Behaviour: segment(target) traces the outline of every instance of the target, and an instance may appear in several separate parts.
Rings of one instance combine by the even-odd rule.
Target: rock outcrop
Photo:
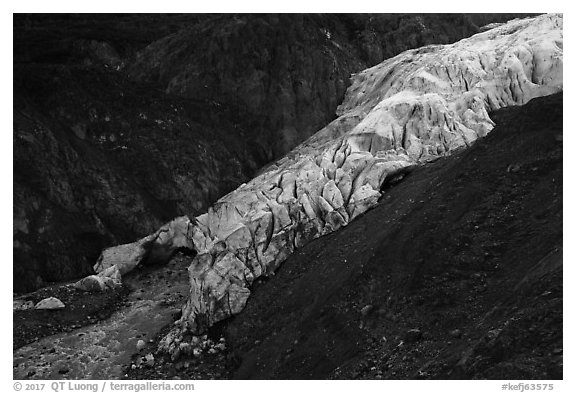
[[[250,294],[249,285],[259,277],[271,274],[294,250],[312,239],[337,230],[377,203],[384,184],[410,167],[428,162],[467,146],[490,131],[494,125],[487,112],[506,106],[521,105],[533,98],[561,91],[563,86],[562,15],[545,15],[533,19],[517,20],[451,45],[430,46],[406,52],[354,76],[338,118],[257,177],[219,200],[207,213],[199,216],[190,224],[185,217],[168,224],[169,233],[187,234],[173,242],[193,248],[198,254],[190,267],[190,295],[184,308],[178,331],[168,336],[162,346],[173,352],[180,341],[180,332],[200,333],[209,326],[242,310]],[[99,263],[104,267],[118,263],[113,255],[124,254],[123,263],[136,264],[147,255],[153,255],[171,241],[168,237],[155,244],[149,237],[135,243],[105,250]],[[146,248],[145,243],[161,246]]]

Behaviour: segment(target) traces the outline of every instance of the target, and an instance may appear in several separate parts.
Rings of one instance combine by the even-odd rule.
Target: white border
[[[572,14],[568,9],[568,2],[556,1],[505,1],[499,0],[434,2],[430,1],[378,1],[350,2],[294,0],[278,3],[250,0],[198,2],[192,1],[164,1],[148,2],[101,0],[94,2],[51,0],[35,1],[5,1],[2,5],[1,19],[3,48],[12,58],[13,48],[12,13],[31,12],[37,13],[52,12],[95,12],[135,13],[148,12],[168,13],[185,12],[195,13],[230,12],[278,12],[335,13],[339,12],[356,13],[370,12],[394,13],[417,12],[443,13],[458,12],[531,12],[563,12],[565,20],[565,64],[574,64]],[[245,391],[270,393],[271,389],[283,391],[326,389],[337,391],[365,390],[383,392],[385,388],[394,391],[430,391],[467,393],[478,392],[499,392],[504,381],[250,381],[197,381],[196,391]],[[1,304],[4,315],[11,315],[12,261],[12,220],[8,220],[12,212],[12,193],[5,186],[1,196],[1,233],[4,268],[9,270],[2,274]],[[564,163],[565,177],[564,202],[564,271],[565,283],[571,284],[571,280],[574,276],[574,247],[570,241],[574,233],[570,224],[575,223],[574,192],[574,182],[571,169],[575,168],[575,154],[567,154]],[[564,292],[564,334],[564,381],[549,381],[555,384],[554,392],[576,391],[574,352],[574,313],[570,307],[574,298],[574,285],[564,285]],[[12,62],[3,61],[1,75],[10,89],[3,89],[1,106],[4,140],[0,148],[2,179],[13,185],[12,138],[7,136],[12,134]],[[3,351],[0,361],[1,391],[13,392],[11,343],[12,333],[12,324],[4,323],[2,327]],[[564,150],[570,153],[576,137],[572,122],[565,121]],[[570,72],[565,74],[565,108],[572,108],[573,77]]]

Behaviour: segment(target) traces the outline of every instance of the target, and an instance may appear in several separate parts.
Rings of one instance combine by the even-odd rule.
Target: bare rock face
[[[338,113],[339,117],[257,177],[222,198],[205,214],[178,230],[162,230],[138,242],[105,250],[99,262],[103,268],[118,264],[123,274],[167,244],[192,247],[198,254],[190,267],[190,294],[178,325],[179,332],[198,334],[211,325],[242,310],[250,294],[248,287],[258,277],[271,274],[295,249],[317,237],[335,231],[375,205],[382,194],[382,185],[412,166],[423,164],[471,144],[494,128],[487,112],[506,106],[523,104],[533,98],[561,91],[563,86],[562,15],[546,15],[535,18],[514,21],[451,45],[429,46],[405,52],[355,76]],[[178,348],[181,334],[170,334],[161,345],[171,353]]]

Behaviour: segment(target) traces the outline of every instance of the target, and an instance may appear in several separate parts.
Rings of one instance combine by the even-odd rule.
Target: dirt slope
[[[497,128],[468,150],[416,170],[386,193],[378,207],[340,231],[315,241],[297,252],[287,260],[273,279],[256,286],[245,310],[223,326],[237,363],[231,374],[231,378],[296,378],[506,378],[562,378],[562,94],[533,100],[523,107],[504,109],[493,114]]]

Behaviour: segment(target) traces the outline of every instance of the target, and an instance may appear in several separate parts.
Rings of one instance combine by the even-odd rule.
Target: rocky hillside
[[[409,48],[426,44],[452,42],[479,31],[470,16],[458,15],[54,15],[14,15],[14,291],[28,291],[50,282],[70,279],[91,273],[93,264],[102,247],[130,241],[149,233],[175,215],[197,216],[221,196],[251,178],[257,169],[290,149],[333,119],[349,82],[349,75]]]

